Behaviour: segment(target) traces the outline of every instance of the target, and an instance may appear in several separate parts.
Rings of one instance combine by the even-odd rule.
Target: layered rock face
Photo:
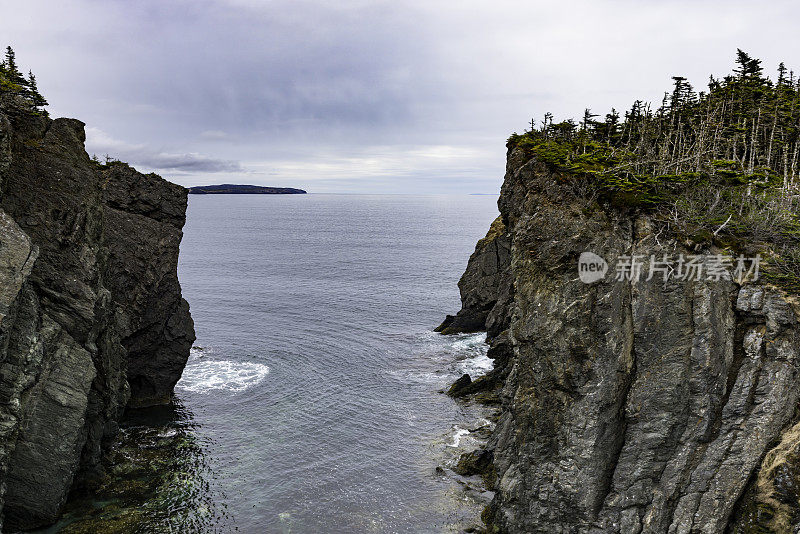
[[[168,399],[186,361],[194,336],[192,321],[177,280],[177,258],[186,205],[186,190],[154,175],[143,175],[120,163],[101,167],[90,161],[84,149],[85,134],[80,120],[39,117],[9,99],[0,102],[0,507],[6,530],[31,528],[55,522],[73,485],[88,484],[99,474],[102,446],[116,433],[118,420],[127,404],[150,404]]]
[[[131,405],[143,406],[167,402],[182,372],[195,336],[188,303],[182,298],[177,273],[178,254],[187,203],[187,189],[164,180],[154,174],[144,175],[123,164],[115,164],[103,172],[102,177],[105,181],[103,222],[105,230],[104,242],[109,252],[105,282],[124,321],[120,334],[127,353],[127,379],[131,388]]]
[[[663,228],[642,213],[605,209],[578,196],[543,164],[527,158],[517,149],[511,151],[499,205],[510,249],[508,268],[512,289],[498,286],[496,296],[511,295],[505,318],[509,327],[502,335],[509,347],[503,384],[501,418],[489,445],[497,476],[495,499],[485,515],[490,531],[518,533],[716,533],[763,528],[767,531],[790,532],[798,518],[797,464],[800,450],[797,410],[800,391],[800,326],[796,301],[777,289],[751,282],[737,283],[730,278],[685,279],[641,276],[638,280],[616,280],[614,270],[592,284],[578,278],[578,258],[588,250],[610,261],[631,256],[696,255],[707,268],[722,251],[667,238]]]

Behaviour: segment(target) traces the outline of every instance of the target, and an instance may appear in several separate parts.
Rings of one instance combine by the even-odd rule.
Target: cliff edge
[[[125,407],[167,402],[188,358],[194,335],[193,323],[177,279],[177,261],[187,202],[187,190],[153,175],[144,175],[119,162],[101,165],[91,160],[84,149],[84,124],[74,119],[50,119],[17,94],[0,94],[0,507],[4,530],[29,529],[54,523],[72,487],[92,483],[100,474],[100,452],[117,431],[117,424]]]

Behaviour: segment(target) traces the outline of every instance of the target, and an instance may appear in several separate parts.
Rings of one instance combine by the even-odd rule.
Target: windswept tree
[[[24,88],[27,87],[27,82],[25,78],[18,68],[16,61],[15,53],[11,46],[8,46],[6,50],[4,64],[6,71],[6,75],[9,81],[14,84]]]
[[[739,66],[739,68],[733,71],[738,74],[740,78],[755,77],[761,77],[763,70],[761,66],[761,60],[753,58],[748,54],[740,49],[737,49],[737,55],[736,62]]]
[[[572,130],[559,123],[548,112],[540,128],[533,127],[522,136],[514,134],[509,141],[534,148],[544,140],[563,139],[560,149],[566,161],[573,162],[577,159],[569,154],[587,154],[588,149],[593,147],[595,154],[608,153],[625,160],[624,164],[605,167],[599,165],[595,171],[639,181],[645,177],[682,177],[720,174],[723,170],[736,173],[741,181],[766,181],[778,175],[789,183],[800,184],[800,84],[782,63],[778,69],[777,84],[764,76],[761,61],[737,49],[735,74],[721,78],[710,77],[707,91],[697,93],[684,76],[674,76],[672,91],[666,92],[660,107],[653,111],[649,104],[637,100],[622,117],[614,108],[601,122],[596,120],[597,115],[586,109],[578,127]]]

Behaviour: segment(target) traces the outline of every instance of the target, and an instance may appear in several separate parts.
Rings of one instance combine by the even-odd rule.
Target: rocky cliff
[[[52,120],[30,108],[23,99],[9,94],[0,97],[0,509],[6,530],[27,529],[55,522],[71,488],[90,483],[101,474],[100,458],[104,445],[115,435],[119,418],[127,405],[150,405],[168,400],[186,361],[195,335],[188,305],[182,298],[177,277],[177,262],[187,199],[186,190],[155,175],[144,175],[121,163],[98,165],[85,154],[83,122],[72,119]]]
[[[487,355],[494,360],[494,369],[474,382],[469,375],[462,376],[450,389],[448,394],[457,397],[477,393],[483,394],[482,400],[497,401],[497,390],[502,386],[509,369],[511,346],[508,334],[511,306],[513,302],[513,288],[510,267],[510,236],[501,216],[491,224],[488,234],[479,241],[458,284],[463,308],[454,316],[450,315],[434,330],[447,335],[483,331],[487,331],[487,342],[491,344]]]
[[[644,210],[601,207],[595,199],[582,196],[552,168],[512,146],[499,204],[501,218],[477,248],[460,285],[464,309],[440,328],[446,332],[458,331],[464,323],[472,330],[483,321],[493,343],[504,347],[501,363],[502,408],[499,422],[489,445],[496,495],[484,516],[489,532],[532,533],[649,533],[796,532],[800,523],[800,429],[798,413],[800,389],[800,310],[795,299],[761,279],[728,277],[628,276],[618,281],[612,261],[627,257],[652,258],[691,256],[710,273],[723,251],[715,240],[702,243],[673,235]],[[597,281],[585,283],[578,277],[578,260],[585,251],[606,259],[613,267]],[[508,261],[500,261],[491,251],[507,250]]]

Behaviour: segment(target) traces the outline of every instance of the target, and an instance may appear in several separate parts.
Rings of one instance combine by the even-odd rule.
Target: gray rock
[[[131,405],[144,406],[163,403],[169,399],[186,363],[195,335],[188,304],[181,296],[181,290],[177,275],[178,254],[187,203],[187,190],[155,175],[145,175],[124,164],[117,164],[102,173],[106,184],[104,195],[105,208],[104,212],[105,242],[109,252],[105,279],[119,312],[128,318],[120,332],[122,343],[127,351],[127,377],[131,387]]]
[[[795,417],[800,391],[800,326],[792,301],[778,290],[755,284],[740,287],[728,278],[717,280],[641,279],[617,282],[613,268],[603,279],[588,285],[578,279],[577,260],[583,252],[592,252],[613,263],[623,255],[699,254],[705,266],[720,250],[691,251],[664,236],[658,224],[645,215],[604,209],[573,194],[568,184],[542,164],[513,149],[509,154],[507,172],[499,204],[510,246],[509,274],[513,291],[497,286],[495,295],[512,294],[506,313],[509,328],[496,337],[504,368],[501,417],[489,444],[497,477],[495,499],[485,515],[489,531],[519,533],[718,533],[737,528],[747,499],[779,509],[777,495],[784,495],[788,486],[775,472],[793,464],[794,450],[800,456]],[[482,278],[475,287],[485,303],[492,300]],[[783,509],[783,525],[798,515]],[[763,481],[753,490],[751,480]],[[475,293],[462,287],[462,296]]]
[[[502,218],[498,217],[492,224],[486,236],[479,241],[458,284],[461,293],[462,309],[454,316],[448,316],[436,330],[444,334],[450,334],[481,331],[486,330],[491,338],[497,335],[507,327],[507,309],[511,298],[509,241]]]
[[[31,244],[30,240],[8,214],[0,209],[0,327],[2,327],[4,319],[9,313],[32,269],[39,250]]]
[[[466,394],[470,391],[470,387],[473,383],[469,374],[463,374],[460,378],[455,381],[450,387],[447,392],[447,395],[454,397],[458,397],[462,396]]]
[[[74,119],[48,119],[0,95],[0,340],[0,517],[7,517],[6,528],[27,529],[55,522],[71,488],[92,485],[102,477],[101,454],[118,429],[117,423],[132,396],[134,405],[167,402],[187,360],[194,335],[192,320],[177,279],[177,257],[185,218],[186,190],[155,175],[143,175],[123,164],[97,166],[84,151],[84,124]]]
[[[43,345],[48,348],[44,355],[45,364],[35,385],[26,392],[21,400],[23,422],[11,459],[8,476],[5,509],[7,528],[32,528],[50,524],[57,519],[65,502],[81,457],[81,452],[86,440],[84,429],[90,388],[96,373],[91,355],[74,340],[57,323],[45,316],[41,332]]]
[[[20,396],[24,388],[30,385],[41,364],[41,346],[37,338],[38,322],[38,301],[26,283],[38,254],[37,250],[15,222],[0,209],[0,378],[0,465],[0,510],[2,510],[5,498],[9,460],[17,441],[21,411]]]

